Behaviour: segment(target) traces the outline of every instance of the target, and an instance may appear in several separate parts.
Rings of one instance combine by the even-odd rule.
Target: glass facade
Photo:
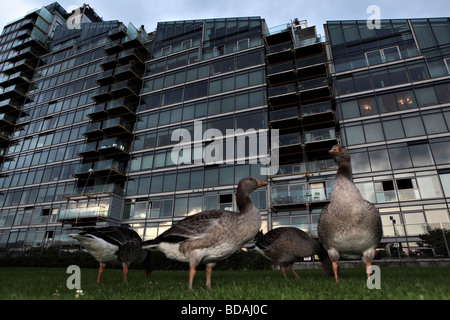
[[[56,2],[7,24],[0,38],[0,253],[23,251],[32,247],[71,246],[74,242],[68,235],[72,226],[129,225],[145,239],[153,238],[187,215],[210,209],[236,210],[234,192],[240,179],[249,176],[270,181],[269,186],[252,193],[252,200],[261,211],[264,231],[281,226],[296,226],[316,236],[318,219],[323,206],[328,204],[336,168],[327,151],[335,144],[344,143],[352,153],[354,180],[365,198],[376,204],[383,216],[385,243],[391,243],[394,232],[389,216],[397,219],[396,234],[414,243],[417,233],[426,223],[449,227],[448,200],[450,193],[449,147],[450,111],[450,46],[449,19],[384,20],[380,29],[368,30],[365,21],[331,21],[326,24],[326,40],[317,35],[315,28],[299,20],[269,29],[261,17],[250,17],[159,22],[154,33],[115,21],[103,21],[88,5],[84,5],[83,24],[77,29],[67,27],[68,13]],[[261,171],[272,165],[277,169],[268,176]],[[278,164],[269,163],[275,155]]]
[[[326,26],[333,62],[331,66],[334,90],[340,127],[340,137],[343,144],[348,146],[352,155],[353,177],[356,184],[366,199],[376,204],[382,215],[384,234],[383,243],[392,245],[394,236],[399,236],[403,247],[410,249],[417,247],[417,235],[425,232],[427,226],[449,228],[448,168],[450,160],[448,152],[450,127],[449,116],[450,75],[447,63],[450,56],[450,22],[448,18],[430,19],[382,20],[380,29],[368,29],[365,21],[328,21]],[[392,225],[391,216],[396,220],[396,226]]]

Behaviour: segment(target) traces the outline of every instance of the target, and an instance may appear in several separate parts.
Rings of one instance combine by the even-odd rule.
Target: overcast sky
[[[328,20],[362,20],[368,18],[367,8],[371,5],[379,5],[381,12],[381,18],[450,17],[450,0],[322,0],[318,1],[306,0],[60,0],[59,2],[68,12],[86,3],[96,10],[97,14],[105,20],[119,20],[126,24],[131,21],[137,27],[144,25],[148,33],[156,28],[157,22],[166,21],[248,16],[259,16],[265,19],[269,28],[289,22],[293,19],[307,20],[309,26],[317,25],[318,34],[323,32],[323,24]],[[0,0],[0,31],[9,22],[17,18],[24,16],[26,12],[50,4],[54,0]]]

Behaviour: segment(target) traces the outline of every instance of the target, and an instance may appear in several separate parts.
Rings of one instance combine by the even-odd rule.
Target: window
[[[181,50],[189,49],[192,45],[192,39],[190,39],[188,40],[182,41],[181,46]]]
[[[363,91],[372,89],[372,85],[370,79],[370,77],[368,73],[358,73],[360,74],[355,74],[354,79],[355,84],[356,86],[356,90],[359,91]]]
[[[405,137],[401,121],[398,119],[394,120],[387,120],[382,122],[384,131],[386,138],[386,140],[398,139],[403,138]]]
[[[372,171],[378,171],[387,170],[391,169],[387,152],[386,150],[376,150],[378,151],[373,151],[369,152],[370,161],[372,169]]]
[[[369,52],[366,53],[366,58],[369,65],[373,65],[394,61],[401,59],[400,51],[399,50],[397,46],[393,47],[382,49]]]
[[[413,81],[419,81],[429,79],[429,74],[425,62],[417,62],[419,63],[415,63],[408,65],[408,67],[409,73],[412,80]]]
[[[446,58],[445,60],[444,58],[444,62],[446,66],[447,70],[447,71],[450,75],[450,58]]]
[[[392,168],[395,169],[410,168],[412,167],[412,163],[410,157],[409,152],[407,147],[400,147],[402,148],[397,148],[389,149],[389,155],[391,160]]]
[[[162,56],[167,55],[171,53],[171,46],[168,46],[161,49],[161,54]]]
[[[213,50],[213,56],[215,57],[220,56],[225,54],[225,45],[221,45],[219,46],[215,46]]]
[[[420,144],[418,145],[413,145],[409,147],[414,167],[424,166],[433,164],[433,161],[430,149],[429,144]]]
[[[422,198],[440,198],[443,196],[437,176],[430,176],[426,177],[417,177],[417,181],[420,191]]]
[[[247,39],[249,38],[237,41],[237,46],[238,50],[243,50],[249,48],[249,39]]]

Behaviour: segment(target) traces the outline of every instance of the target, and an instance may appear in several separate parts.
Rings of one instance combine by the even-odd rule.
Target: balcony
[[[7,61],[11,63],[15,63],[21,60],[26,59],[30,59],[32,60],[40,57],[40,52],[36,49],[32,47],[28,47],[16,52],[18,51],[11,51],[11,52],[8,57]]]
[[[3,69],[3,73],[8,74],[6,75],[11,75],[18,72],[23,71],[25,72],[34,71],[38,63],[38,59],[23,59],[19,61],[18,61],[13,64],[11,64]]]
[[[106,221],[108,217],[108,207],[104,206],[96,206],[92,207],[84,208],[62,209],[60,210],[59,217],[58,221],[64,223],[75,224],[79,225],[88,224],[92,224],[98,221]]]
[[[131,80],[127,80],[111,85],[110,89],[110,93],[113,97],[114,98],[119,98],[129,96],[131,95],[138,96],[142,85],[141,81]]]
[[[323,171],[330,171],[338,169],[336,163],[331,158],[327,160],[320,160],[304,162],[296,163],[292,164],[280,165],[277,173],[273,177],[279,176],[292,175]]]
[[[271,188],[271,206],[274,211],[295,209],[302,208],[313,205],[320,207],[329,202],[331,194],[331,187],[312,187],[305,184],[291,184],[280,186],[276,185]]]
[[[129,155],[129,149],[130,143],[118,138],[113,138],[97,141],[87,143],[81,147],[80,152],[77,154],[85,160],[92,160],[100,158],[102,156],[106,159],[111,158],[118,159],[130,156]]]
[[[115,118],[104,121],[102,129],[106,135],[111,136],[116,136],[127,137],[131,138],[132,137],[133,123],[129,121],[123,119],[119,117],[120,118]]]
[[[0,129],[0,145],[2,145],[2,147],[5,143],[9,143],[12,136],[11,132],[7,131],[9,130]]]
[[[115,80],[114,74],[114,70],[112,69],[105,71],[100,74],[96,77],[96,83],[100,86],[104,86],[111,85]]]
[[[129,155],[129,153],[130,143],[118,138],[113,138],[109,139],[101,140],[98,145],[98,150],[97,150],[102,156],[106,158],[110,157],[114,157],[114,159],[126,157],[130,156]]]
[[[145,64],[145,62],[151,58],[151,54],[147,48],[142,45],[142,43],[138,42],[137,43],[133,43],[133,47],[130,48],[118,53],[117,59],[121,64],[125,64],[130,63],[130,61],[140,62],[144,64]],[[124,47],[131,43],[129,42],[125,43],[123,43],[123,47]],[[137,46],[139,47],[134,47]]]
[[[112,41],[114,41],[120,39],[121,39],[127,35],[127,28],[125,25],[121,24],[118,27],[110,31],[109,32],[107,37]]]
[[[277,121],[286,119],[295,118],[299,117],[299,111],[297,106],[290,108],[272,111],[270,113],[270,121]]]
[[[285,95],[296,94],[298,89],[296,84],[294,83],[289,84],[280,86],[273,87],[268,89],[268,97],[271,98],[278,96]]]
[[[327,77],[320,77],[322,78],[313,79],[302,81],[299,84],[298,89],[300,92],[308,90],[310,90],[323,87],[328,87],[329,83]]]
[[[116,67],[115,71],[114,76],[118,81],[121,81],[131,79],[141,79],[144,73],[144,68],[145,67],[130,63],[129,64],[123,65],[119,67]]]
[[[336,138],[336,129],[334,128],[325,128],[327,129],[312,130],[314,131],[305,132],[304,139],[305,144],[310,143],[320,142],[326,140],[335,140]]]
[[[94,179],[98,177],[105,179],[110,182],[113,182],[118,180],[122,180],[126,178],[125,172],[125,164],[113,159],[104,160],[97,162],[82,164],[78,166],[75,170],[74,177],[83,180]]]
[[[95,122],[97,123],[92,123],[87,127],[86,132],[83,133],[83,137],[84,135],[87,139],[92,140],[99,139],[103,137],[104,133],[102,130],[102,122]]]
[[[87,115],[91,120],[93,123],[96,122],[105,120],[108,118],[108,114],[105,109],[106,105],[106,103],[102,103],[94,106],[90,109],[88,114]]]
[[[8,100],[4,100],[0,101],[0,113],[16,112],[20,112],[20,111],[22,108],[22,104],[17,101],[13,99],[6,99]]]
[[[120,39],[107,43],[104,49],[104,52],[108,55],[112,55],[117,53],[123,50],[122,44],[122,40]]]
[[[86,197],[91,197],[95,195],[110,195],[115,194],[120,196],[124,196],[124,189],[119,184],[113,183],[109,183],[105,184],[98,181],[99,184],[94,184],[94,186],[90,186],[74,188],[71,194],[63,196],[63,198],[70,199]]]
[[[4,76],[0,78],[0,87],[6,88],[13,85],[20,85],[25,84],[29,85],[31,83],[31,79],[23,72],[18,72],[13,74],[9,76]]]
[[[113,117],[119,117],[117,116],[124,117],[129,116],[133,117],[137,116],[135,112],[138,104],[138,100],[130,98],[122,98],[110,101],[106,104],[106,110],[109,115]]]
[[[27,91],[23,88],[17,85],[12,85],[14,86],[10,86],[4,89],[2,93],[0,93],[0,100],[10,99],[19,98],[25,98]]]
[[[304,134],[305,151],[308,152],[313,152],[313,151],[317,152],[321,150],[328,150],[334,145],[337,144],[337,140],[336,129],[335,127],[331,128],[328,128],[316,130],[309,131]]]
[[[335,115],[331,101],[326,101],[307,105],[303,105],[301,108],[301,113],[303,124],[306,126],[312,125],[318,123],[335,122]]]
[[[303,57],[295,61],[295,65],[297,69],[305,68],[313,66],[319,64],[324,64],[326,60],[324,54],[320,54],[318,55],[307,57]]]
[[[287,146],[298,145],[302,143],[301,140],[301,134],[299,133],[293,133],[285,135],[280,135],[279,138],[279,147],[285,147]]]
[[[0,128],[10,127],[14,126],[17,120],[17,117],[11,114],[7,114],[3,113],[4,114],[0,114]]]
[[[91,97],[96,103],[100,103],[105,102],[112,99],[112,96],[110,92],[110,87],[108,86],[104,87],[102,87],[96,90],[95,95]]]
[[[86,132],[82,134],[90,140],[93,140],[102,138],[106,135],[112,137],[119,137],[123,139],[131,138],[133,135],[132,131],[133,129],[133,123],[119,117],[111,119],[101,122],[92,123],[87,127]]]

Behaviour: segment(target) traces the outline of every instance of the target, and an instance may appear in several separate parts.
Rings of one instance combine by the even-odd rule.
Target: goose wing
[[[283,234],[287,231],[285,227],[281,227],[281,228],[272,229],[264,235],[259,237],[259,238],[255,245],[262,250],[266,250],[268,248],[279,239],[282,234]]]
[[[137,233],[137,232],[131,229],[124,227],[104,227],[102,228],[89,228],[85,229],[80,233],[81,235],[90,234],[97,237],[102,239],[119,247],[123,246],[130,242],[142,242],[141,237]]]
[[[143,246],[159,244],[159,243],[164,242],[174,243],[181,242],[192,239],[200,239],[206,236],[209,229],[216,225],[225,212],[224,210],[212,210],[203,212],[190,216],[189,216],[167,230],[153,240],[143,242]]]

